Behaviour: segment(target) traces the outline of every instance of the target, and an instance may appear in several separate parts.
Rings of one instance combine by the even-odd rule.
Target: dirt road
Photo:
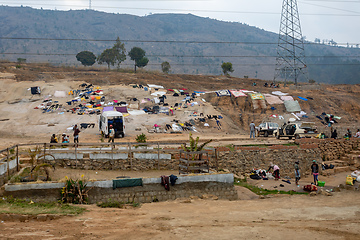
[[[330,197],[322,196],[278,195],[263,199],[230,201],[190,199],[144,204],[140,208],[122,209],[102,209],[93,205],[85,206],[89,211],[79,216],[62,218],[44,222],[26,222],[6,221],[0,223],[0,239],[151,239],[276,239],[280,238],[287,239],[359,239],[360,233],[360,203],[359,192],[346,191],[337,193]],[[252,196],[247,191],[239,188],[239,192],[243,191],[242,195]]]

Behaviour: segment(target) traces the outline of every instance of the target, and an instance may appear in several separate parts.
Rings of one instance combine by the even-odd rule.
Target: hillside
[[[123,40],[128,51],[135,46],[141,47],[145,50],[150,61],[146,69],[159,70],[161,62],[166,61],[170,62],[172,73],[183,74],[194,74],[221,75],[221,62],[232,62],[235,70],[232,75],[238,77],[250,76],[250,78],[273,79],[275,66],[276,46],[278,35],[274,33],[240,23],[219,21],[212,19],[199,17],[189,14],[157,14],[141,17],[123,14],[114,14],[87,10],[71,11],[56,11],[36,9],[25,7],[12,7],[0,6],[0,38],[0,59],[14,61],[18,58],[25,58],[29,62],[47,62],[58,65],[81,65],[76,61],[75,54],[86,49],[98,55],[105,49],[111,47],[118,36]],[[317,82],[354,84],[359,83],[358,73],[360,69],[360,63],[358,57],[360,53],[360,48],[333,47],[321,44],[305,44],[306,49],[309,77]],[[122,68],[131,68],[133,63],[128,60],[122,64]]]
[[[146,73],[142,71],[136,74],[123,72],[107,71],[95,68],[64,68],[54,67],[47,64],[25,64],[20,68],[16,68],[16,63],[0,63],[1,109],[0,120],[1,138],[6,140],[3,144],[34,141],[47,141],[51,133],[60,134],[72,125],[84,122],[98,123],[97,115],[82,115],[63,112],[43,113],[40,109],[36,109],[48,95],[52,95],[58,90],[67,92],[73,89],[77,89],[82,82],[91,83],[103,89],[106,103],[117,99],[131,104],[135,97],[137,102],[144,98],[153,98],[150,93],[138,88],[133,88],[130,84],[156,84],[161,85],[168,89],[177,89],[186,88],[188,92],[197,91],[205,91],[210,92],[194,99],[200,104],[183,108],[176,109],[174,116],[162,114],[132,115],[126,118],[126,140],[133,141],[136,135],[142,132],[148,135],[148,131],[155,124],[163,126],[174,123],[174,119],[183,122],[195,121],[196,133],[203,138],[229,138],[248,137],[248,124],[253,120],[257,125],[264,121],[272,121],[281,124],[293,116],[285,109],[284,104],[276,105],[267,104],[265,109],[255,109],[250,97],[219,97],[212,91],[226,89],[245,89],[263,93],[270,93],[276,89],[287,93],[298,100],[302,111],[309,117],[300,120],[315,122],[319,130],[330,136],[330,129],[325,127],[316,116],[321,115],[323,112],[341,117],[334,126],[342,137],[348,127],[354,132],[359,128],[360,110],[360,85],[356,85],[300,84],[297,88],[293,85],[277,88],[263,87],[265,81],[254,79],[244,79],[232,77],[173,74]],[[94,129],[86,129],[82,134],[83,141],[100,141],[99,133],[97,125]],[[221,129],[216,128],[215,120],[205,120],[210,125],[206,128],[203,122],[199,121],[199,112],[205,115],[221,115]],[[150,134],[149,139],[175,140],[174,134]],[[177,102],[182,102],[183,97],[174,97],[171,92],[167,91],[167,101],[170,106]],[[28,89],[33,86],[40,86],[42,90],[42,96],[32,95]],[[67,106],[66,102],[72,99],[70,95],[65,98],[54,98],[58,103]],[[309,101],[301,101],[297,96],[307,97]],[[150,103],[140,104],[139,108],[146,106],[154,106]],[[272,115],[282,115],[284,119],[269,117]],[[187,138],[187,134],[183,133],[181,139]],[[257,86],[253,86],[253,82],[257,82]]]

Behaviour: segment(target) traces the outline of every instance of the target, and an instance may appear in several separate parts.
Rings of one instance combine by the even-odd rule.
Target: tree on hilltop
[[[109,71],[110,69],[110,65],[113,66],[114,66],[115,62],[115,56],[116,54],[114,49],[112,48],[108,48],[110,49],[106,49],[98,56],[97,60],[99,64],[100,64],[106,63],[108,66]]]
[[[116,42],[113,47],[113,48],[115,51],[115,64],[117,61],[117,65],[119,69],[120,67],[121,62],[122,62],[126,60],[126,50],[124,45],[125,44],[121,42],[119,36],[116,40]]]
[[[82,65],[87,66],[91,66],[95,63],[96,57],[92,52],[88,51],[81,51],[76,55],[76,59],[81,62]]]
[[[118,36],[118,38],[117,37],[116,42],[112,48],[106,49],[102,52],[98,58],[98,63],[101,64],[105,63],[108,65],[108,69],[110,70],[110,66],[114,66],[117,63],[118,68],[120,68],[120,64],[124,61],[126,60],[126,50],[123,42],[122,44]]]
[[[145,67],[148,63],[149,62],[148,58],[145,57],[146,52],[142,49],[138,47],[133,47],[128,54],[130,56],[131,60],[134,60],[134,70],[136,73],[136,67],[141,67],[139,68]]]
[[[170,70],[171,67],[169,62],[165,61],[166,62],[161,63],[161,68],[163,73],[167,73],[168,74]]]
[[[224,64],[223,62],[221,66],[223,71],[223,72],[225,75],[229,75],[229,72],[233,72],[234,70],[232,66],[232,63],[230,62],[224,62]]]

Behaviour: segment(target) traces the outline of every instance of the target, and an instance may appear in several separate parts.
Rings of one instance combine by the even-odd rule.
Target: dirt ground
[[[252,199],[252,194],[242,189],[242,196],[247,196],[247,200],[227,201],[223,200],[183,199],[172,201],[144,204],[137,208],[121,209],[103,209],[93,205],[84,206],[89,210],[80,216],[70,216],[44,222],[27,222],[5,221],[0,223],[0,233],[1,239],[155,239],[275,239],[279,238],[288,239],[343,239],[350,240],[359,239],[360,233],[360,200],[358,192],[348,191],[337,193],[332,196],[317,196],[313,197],[301,195],[278,195],[263,199],[256,198]]]
[[[0,221],[0,239],[155,239],[273,239],[281,237],[285,239],[343,239],[347,240],[359,239],[360,233],[360,204],[359,191],[345,190],[334,192],[333,196],[285,195],[268,195],[263,200],[246,188],[235,186],[238,192],[239,200],[233,201],[224,200],[202,199],[194,197],[172,201],[140,204],[142,206],[134,208],[129,206],[123,209],[100,208],[95,205],[83,205],[88,210],[79,216],[65,216],[54,220],[21,222],[14,220]],[[87,171],[63,169],[56,169],[56,175],[60,177],[64,174],[74,177],[78,177],[82,174],[91,179],[110,179],[119,176],[140,177],[153,177],[162,174],[178,174],[174,171],[121,172],[117,171]],[[303,185],[308,184],[312,181],[311,176],[302,176],[299,189],[291,179],[291,184],[273,180],[264,181],[250,180],[250,183],[263,188],[274,189],[276,185],[278,190],[292,190],[301,191]],[[326,185],[323,189],[332,189],[342,183],[348,173],[344,172],[333,176],[320,176],[320,180],[325,181]],[[283,183],[285,187],[278,187]]]
[[[78,216],[69,216],[43,222],[37,221],[24,222],[12,221],[0,221],[0,239],[176,239],[274,239],[278,238],[291,239],[360,239],[360,204],[359,191],[344,190],[331,196],[273,195],[262,199],[243,187],[237,187],[239,200],[231,201],[204,199],[180,199],[173,201],[143,204],[138,208],[116,209],[102,209],[92,205],[85,205],[88,211]],[[0,148],[20,143],[49,142],[51,133],[62,134],[70,126],[84,122],[97,122],[97,116],[92,115],[60,114],[55,113],[45,114],[34,108],[40,104],[45,96],[57,90],[66,91],[77,87],[80,83],[87,82],[100,85],[109,98],[122,100],[134,97],[145,97],[144,92],[129,86],[130,83],[144,84],[148,83],[161,84],[169,88],[177,88],[186,87],[192,90],[248,89],[268,92],[272,90],[261,87],[264,81],[256,80],[259,86],[255,90],[252,86],[253,79],[248,80],[229,78],[223,76],[157,75],[115,73],[103,71],[85,71],[74,69],[53,68],[47,65],[29,66],[18,69],[0,64]],[[245,100],[218,98],[204,100],[199,99],[200,105],[191,109],[206,114],[222,115],[222,130],[216,128],[213,120],[208,127],[196,125],[198,132],[193,134],[203,139],[215,139],[211,144],[220,145],[265,144],[279,142],[274,138],[259,138],[250,141],[248,134],[248,122],[254,119],[257,126],[266,116],[275,113],[283,113],[283,109],[278,107],[278,112],[255,111],[247,106]],[[309,120],[316,120],[315,116],[324,111],[343,116],[338,126],[343,129],[349,126],[354,130],[359,127],[359,99],[360,85],[348,86],[344,85],[334,86],[323,86],[321,91],[315,90],[307,91],[284,88],[279,90],[289,92],[294,96],[313,97],[313,102],[301,103],[302,109],[309,113]],[[155,134],[148,134],[147,130],[155,124],[163,124],[171,122],[175,118],[185,122],[190,118],[188,109],[175,110],[175,116],[154,116],[150,115],[130,116],[126,118],[126,137],[115,141],[134,141],[136,136],[143,132],[147,134],[149,141],[182,141],[188,139],[188,133],[171,134],[167,133]],[[161,172],[155,171],[145,172],[73,171],[57,168],[54,178],[61,179],[68,175],[75,178],[83,174],[89,179],[110,179],[120,176],[141,177],[155,177],[164,174],[178,173],[173,171]],[[251,181],[257,186],[270,189],[286,190],[298,190],[294,183],[289,183],[270,181]],[[80,132],[80,142],[100,142],[100,134],[96,127]],[[345,181],[346,172],[333,176],[319,178],[326,181],[325,189],[330,189]],[[32,86],[41,86],[44,94],[40,97],[32,96],[27,89]],[[300,187],[311,182],[310,176],[303,176],[300,182]],[[243,113],[243,120],[239,121],[239,113]],[[174,103],[175,99],[170,96],[168,101]],[[70,99],[57,99],[63,103]],[[287,139],[280,142],[287,143]]]

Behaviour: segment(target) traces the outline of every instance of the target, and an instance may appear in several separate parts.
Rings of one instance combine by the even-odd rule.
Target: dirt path
[[[1,239],[151,239],[276,239],[280,237],[286,239],[359,239],[360,233],[359,223],[360,211],[360,200],[358,192],[344,191],[331,197],[319,196],[314,197],[297,195],[291,196],[286,195],[274,196],[264,199],[229,201],[192,199],[187,199],[165,202],[143,204],[140,208],[122,209],[102,209],[93,205],[85,206],[89,211],[79,216],[62,218],[45,222],[0,222]]]

